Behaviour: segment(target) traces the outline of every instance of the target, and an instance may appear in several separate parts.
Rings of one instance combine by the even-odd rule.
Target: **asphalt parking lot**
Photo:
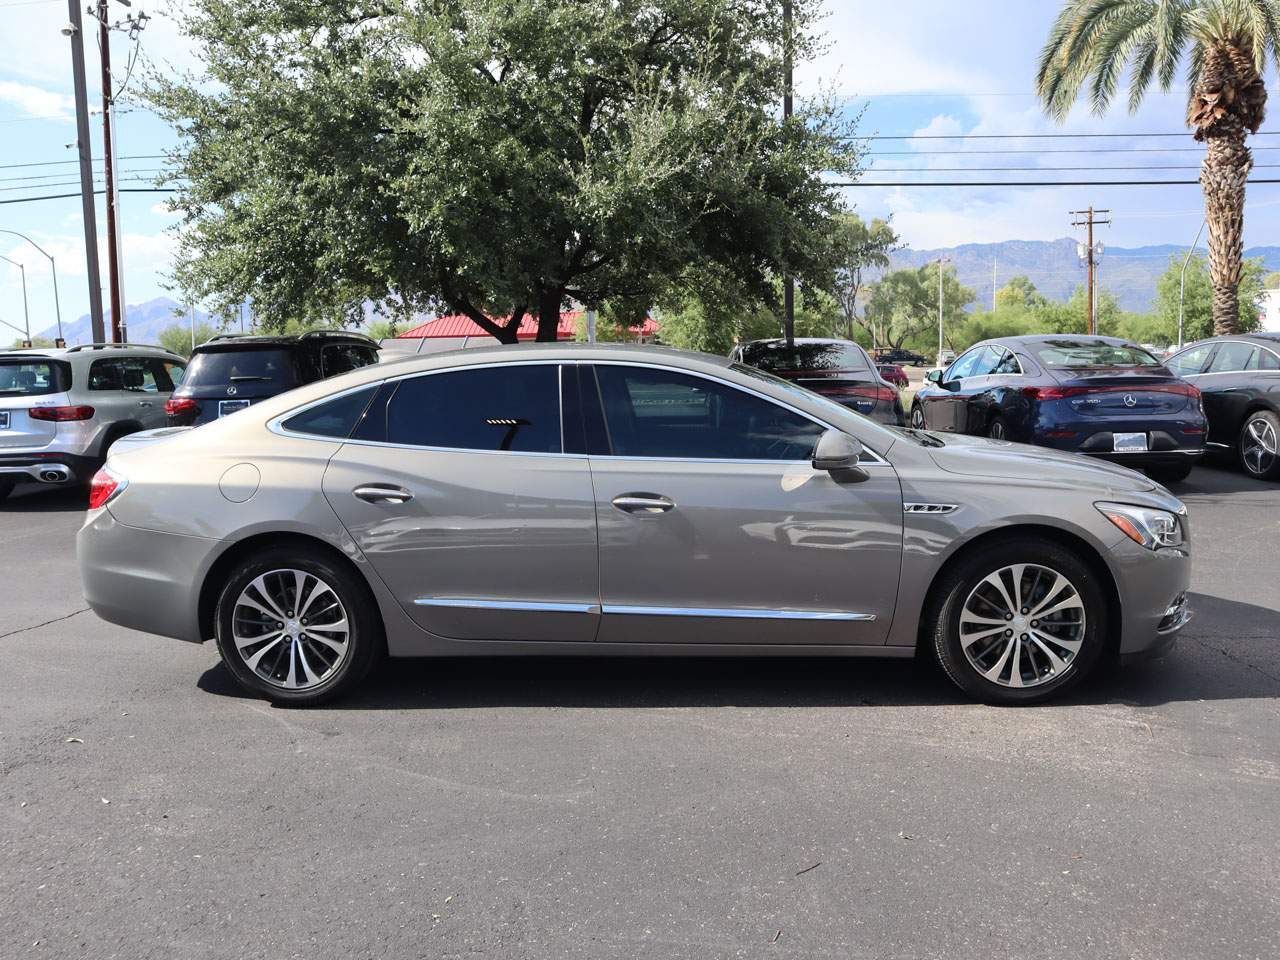
[[[427,661],[387,665],[355,697],[326,710],[281,710],[239,694],[212,650],[134,633],[99,622],[81,600],[72,549],[84,506],[81,493],[29,491],[0,508],[0,957],[526,958],[923,957],[1259,958],[1280,955],[1280,490],[1222,468],[1200,468],[1175,489],[1192,510],[1195,617],[1170,660],[1107,675],[1062,703],[1021,710],[974,706],[926,666],[899,661]]]

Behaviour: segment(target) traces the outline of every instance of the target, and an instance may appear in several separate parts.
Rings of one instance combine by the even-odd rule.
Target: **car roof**
[[[1131,341],[1121,338],[1098,335],[1078,334],[1036,334],[991,338],[983,343],[1000,343],[1006,345],[1014,344],[1029,345],[1042,343],[1063,342],[1082,344],[1100,343],[1115,346],[1138,346]]]
[[[363,334],[351,331],[316,330],[297,334],[220,334],[196,346],[194,352],[225,351],[241,349],[276,348],[326,343],[351,343],[369,346],[376,350],[382,349],[378,342]]]
[[[125,343],[127,344],[97,344],[75,345],[64,348],[23,348],[0,351],[0,359],[19,357],[68,360],[84,357],[99,359],[105,356],[129,356],[144,355],[183,360],[180,355],[158,345]]]
[[[841,338],[796,337],[791,341],[795,344],[837,344],[859,346],[856,342]],[[785,338],[767,338],[744,342],[739,346],[743,347],[761,345],[785,345]]]

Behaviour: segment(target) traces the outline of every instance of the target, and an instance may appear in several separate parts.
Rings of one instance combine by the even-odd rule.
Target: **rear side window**
[[[402,381],[388,404],[386,438],[389,442],[414,446],[472,450],[541,453],[561,453],[562,447],[558,365],[552,364],[517,364],[426,375]]]
[[[612,451],[614,456],[777,461],[801,461],[810,459],[824,427],[777,404],[716,381],[660,369],[611,365],[595,367]]]
[[[214,350],[195,353],[182,380],[185,388],[196,389],[208,387],[223,388],[232,384],[273,388],[280,392],[299,384],[296,366],[292,351],[277,349],[248,349],[244,350]]]
[[[342,439],[349,437],[368,406],[377,389],[376,385],[344,395],[312,407],[283,422],[281,427],[292,432]]]
[[[0,397],[33,396],[62,392],[70,388],[70,371],[64,363],[53,361],[23,361],[22,360],[0,360]]]
[[[1241,342],[1226,342],[1221,345],[1207,372],[1214,373],[1236,372],[1248,369],[1252,366],[1256,366],[1257,360],[1256,356],[1257,348],[1249,344]]]
[[[1266,349],[1259,349],[1259,355],[1257,369],[1271,371],[1280,370],[1280,357]]]

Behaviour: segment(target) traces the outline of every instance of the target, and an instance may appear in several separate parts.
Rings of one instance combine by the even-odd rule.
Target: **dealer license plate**
[[[233,413],[250,405],[250,400],[223,400],[219,402],[219,416],[221,417]]]
[[[1115,433],[1113,450],[1118,453],[1137,452],[1148,452],[1148,438],[1146,433]]]

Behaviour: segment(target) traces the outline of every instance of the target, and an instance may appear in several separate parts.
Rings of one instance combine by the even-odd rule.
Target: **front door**
[[[813,448],[826,426],[760,395],[718,380],[658,367],[600,363],[583,369],[584,412],[602,409],[608,453],[591,456],[600,544],[601,642],[724,644],[883,644],[896,604],[902,544],[902,498],[897,476],[886,463],[869,464],[865,483],[841,483],[810,465]]]
[[[586,456],[563,454],[559,364],[529,362],[450,369],[391,382],[381,390],[354,435],[331,460],[323,481],[324,494],[381,578],[417,625],[439,636],[472,640],[593,641],[600,618],[594,498]]]

